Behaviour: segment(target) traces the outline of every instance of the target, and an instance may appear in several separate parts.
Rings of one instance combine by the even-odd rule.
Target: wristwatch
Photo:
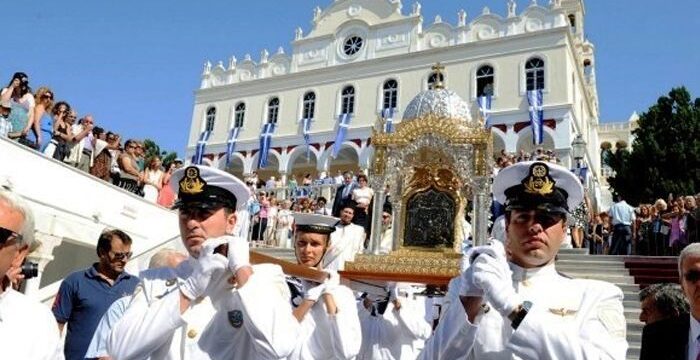
[[[511,325],[514,330],[517,329],[520,324],[531,309],[533,304],[529,301],[525,301],[517,308],[507,317],[511,320]]]

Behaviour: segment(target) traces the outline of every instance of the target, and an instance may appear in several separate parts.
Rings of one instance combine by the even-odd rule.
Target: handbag
[[[28,139],[27,139],[26,135],[24,135],[17,138],[17,142],[32,149],[37,150],[37,145],[35,142]]]

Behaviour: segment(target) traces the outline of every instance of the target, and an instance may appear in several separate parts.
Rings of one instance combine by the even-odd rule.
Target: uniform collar
[[[692,314],[693,313],[689,314],[690,320],[690,329],[692,343],[689,343],[689,346],[696,346],[696,341],[700,335],[700,322],[696,319],[695,319]]]
[[[509,263],[511,269],[513,273],[513,281],[517,282],[536,281],[540,279],[545,279],[557,275],[557,273],[553,262],[549,264],[541,267],[531,268],[524,268],[517,265],[513,263]]]

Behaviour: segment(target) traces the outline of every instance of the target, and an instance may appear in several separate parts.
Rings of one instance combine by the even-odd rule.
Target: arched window
[[[276,124],[278,120],[279,108],[279,99],[276,97],[274,97],[269,100],[268,105],[268,113],[267,122]]]
[[[536,90],[545,88],[545,81],[544,76],[545,62],[540,58],[536,57],[528,60],[525,65],[526,81],[526,90]]]
[[[383,87],[383,109],[397,109],[397,103],[398,85],[397,81],[393,79],[388,79],[390,80],[385,81]]]
[[[246,109],[245,103],[241,102],[236,105],[234,115],[234,127],[238,128],[242,128],[244,123],[245,115],[245,107]]]
[[[477,91],[476,96],[479,97],[486,96],[494,94],[494,71],[493,66],[485,65],[478,68],[476,75],[476,87]]]
[[[355,90],[353,86],[347,86],[342,90],[341,97],[341,114],[354,114]]]
[[[569,16],[568,14],[568,18],[571,32],[574,34],[576,33],[576,17],[574,14],[570,14]]]
[[[205,130],[208,131],[213,131],[215,123],[216,113],[216,109],[215,107],[211,107],[207,109],[206,114],[206,121]]]
[[[591,60],[589,59],[585,59],[583,63],[584,70],[584,74],[588,77],[590,77],[592,74],[592,67]]]
[[[314,92],[310,91],[305,94],[303,98],[303,111],[302,118],[307,119],[313,119],[315,112],[315,104],[316,96]]]
[[[441,73],[434,72],[429,75],[427,82],[428,88],[430,90],[434,89],[436,83],[440,82],[440,83],[444,84],[444,75]]]

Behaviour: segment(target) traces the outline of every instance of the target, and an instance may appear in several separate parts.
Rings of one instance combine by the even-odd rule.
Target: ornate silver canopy
[[[443,88],[434,89],[423,91],[413,98],[405,110],[403,117],[403,122],[425,117],[429,115],[437,118],[456,119],[469,123],[472,122],[468,103],[466,102],[454,92]]]

